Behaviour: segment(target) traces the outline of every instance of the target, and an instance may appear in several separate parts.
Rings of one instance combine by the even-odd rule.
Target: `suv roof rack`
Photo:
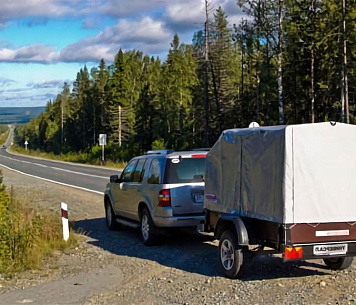
[[[146,152],[146,156],[147,155],[157,154],[166,155],[172,152],[173,151],[168,149],[165,149],[161,150],[151,150]]]
[[[191,151],[210,151],[210,148],[193,148],[195,149],[191,149]]]

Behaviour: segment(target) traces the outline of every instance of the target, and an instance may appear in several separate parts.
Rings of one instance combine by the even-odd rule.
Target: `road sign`
[[[99,145],[103,146],[102,147],[102,161],[103,165],[105,161],[105,155],[104,148],[106,144],[107,146],[107,135],[105,134],[99,134]]]
[[[25,149],[27,150],[28,141],[26,140],[24,144],[25,144]]]
[[[99,145],[104,146],[102,145],[107,145],[107,135],[105,134],[99,134]]]

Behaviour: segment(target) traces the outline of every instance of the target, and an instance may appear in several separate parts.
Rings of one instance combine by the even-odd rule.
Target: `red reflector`
[[[61,210],[62,214],[61,212],[63,218],[69,219],[68,218],[68,211],[67,211],[63,209]]]
[[[287,259],[302,259],[303,255],[303,248],[301,247],[286,247],[285,249],[284,258]]]
[[[170,195],[170,190],[164,189],[159,192],[158,201],[158,206],[162,207],[166,207],[171,206]]]
[[[206,154],[195,154],[190,157],[194,158],[206,158]]]

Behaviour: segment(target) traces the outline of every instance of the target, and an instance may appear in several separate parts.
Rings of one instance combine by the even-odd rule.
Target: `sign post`
[[[63,234],[63,238],[66,242],[69,238],[69,229],[68,212],[68,208],[66,203],[62,202],[61,203],[61,214],[62,218]]]
[[[25,148],[27,152],[27,149],[28,141],[26,140],[24,144],[25,144]]]
[[[105,159],[104,148],[106,144],[107,146],[107,135],[105,134],[99,134],[99,145],[102,146],[102,162],[104,165]]]

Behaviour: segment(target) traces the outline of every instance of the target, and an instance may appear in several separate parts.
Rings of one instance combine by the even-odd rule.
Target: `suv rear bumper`
[[[187,216],[167,217],[154,217],[153,221],[157,227],[188,227],[197,226],[205,220],[205,215],[200,215],[202,216]]]

